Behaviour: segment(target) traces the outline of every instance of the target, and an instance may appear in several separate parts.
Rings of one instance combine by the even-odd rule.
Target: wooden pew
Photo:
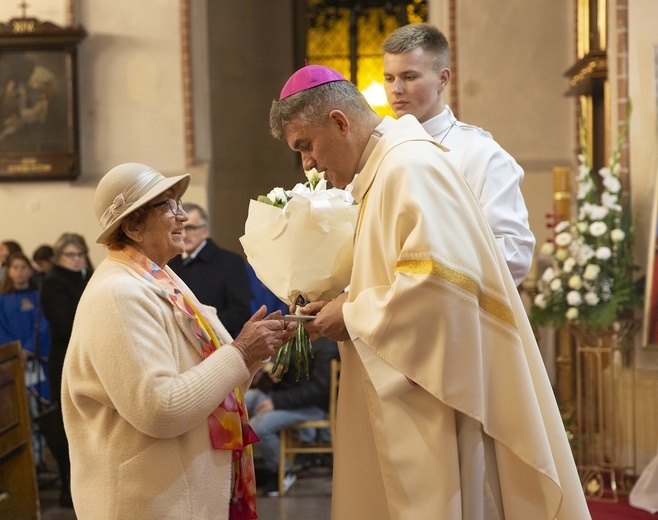
[[[0,518],[15,520],[38,520],[40,516],[39,498],[30,427],[30,416],[24,380],[24,374],[21,359],[21,343],[17,341],[0,346]]]

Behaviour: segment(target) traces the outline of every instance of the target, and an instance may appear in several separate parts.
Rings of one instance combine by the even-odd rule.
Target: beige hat
[[[124,163],[113,168],[101,179],[96,189],[94,201],[96,215],[103,230],[95,242],[102,244],[106,244],[109,237],[119,226],[123,219],[136,210],[171,188],[176,190],[175,198],[180,198],[187,189],[191,177],[189,173],[171,177],[165,177],[157,171],[143,164],[137,163]]]

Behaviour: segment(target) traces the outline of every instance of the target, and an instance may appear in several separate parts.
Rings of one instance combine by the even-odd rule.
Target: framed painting
[[[31,18],[11,19],[8,23],[0,23],[0,181],[45,180],[76,179],[80,173],[79,154],[77,82],[77,45],[86,34],[82,29],[62,28],[50,23]]]

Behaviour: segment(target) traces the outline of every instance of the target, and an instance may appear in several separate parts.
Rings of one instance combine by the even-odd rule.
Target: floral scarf
[[[259,440],[248,422],[248,416],[241,389],[237,386],[210,415],[208,419],[211,443],[214,449],[232,450],[233,470],[233,481],[229,520],[246,520],[257,519],[256,502],[256,487],[251,444]],[[127,246],[123,250],[110,252],[108,258],[128,266],[141,275],[144,279],[158,287],[162,296],[166,299],[186,317],[185,321],[198,341],[205,359],[221,346],[218,338],[204,315],[203,307],[195,299],[184,294],[166,272],[133,247]]]

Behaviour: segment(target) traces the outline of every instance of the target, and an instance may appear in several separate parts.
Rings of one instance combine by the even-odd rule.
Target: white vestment
[[[489,133],[476,126],[468,125],[456,119],[450,108],[446,106],[440,114],[424,122],[423,127],[436,141],[448,148],[447,156],[467,181],[484,212],[487,221],[490,225],[517,286],[522,282],[530,270],[535,244],[535,238],[529,227],[528,213],[520,188],[524,175],[523,170],[511,155],[498,144]]]
[[[413,116],[404,116],[395,122],[387,117],[378,128],[384,135],[366,148],[352,195],[362,203],[355,244],[353,273],[342,311],[351,340],[340,344],[342,362],[333,488],[332,515],[333,520],[495,520],[581,520],[590,518],[556,402],[517,289],[481,208],[462,177]]]

